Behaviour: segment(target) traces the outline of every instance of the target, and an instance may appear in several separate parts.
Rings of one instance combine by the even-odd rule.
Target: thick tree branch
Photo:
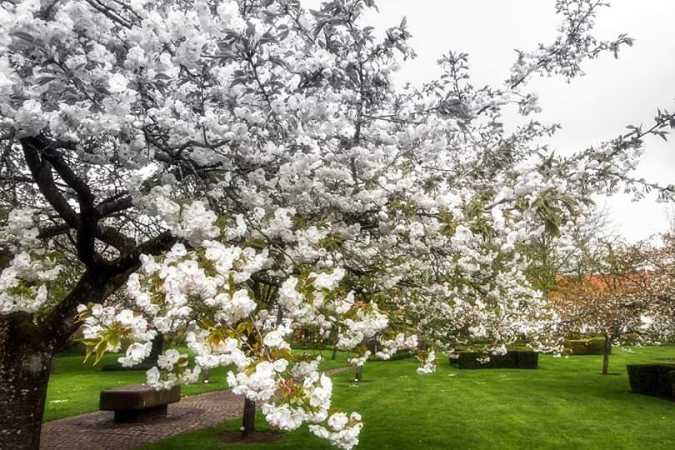
[[[91,268],[108,264],[97,253],[95,249],[95,240],[97,239],[116,248],[122,255],[133,249],[134,241],[112,227],[102,225],[98,223],[102,216],[94,205],[95,197],[88,185],[72,169],[54,149],[63,146],[69,149],[69,143],[52,142],[42,137],[28,137],[21,139],[25,159],[33,177],[44,197],[71,229],[77,230],[77,244],[78,258],[86,265]],[[80,208],[79,214],[73,209],[56,185],[52,170],[56,170],[59,175],[76,194]],[[124,201],[104,208],[107,214],[113,213],[116,209],[125,206]],[[61,234],[66,231],[61,227],[58,231],[54,229],[49,231]]]
[[[102,217],[106,217],[118,212],[131,208],[133,205],[131,196],[126,193],[119,196],[112,197],[103,201],[96,206],[97,213]]]
[[[166,232],[139,245],[133,250],[131,255],[120,258],[108,268],[93,270],[87,270],[70,292],[45,318],[38,327],[40,331],[57,351],[77,329],[80,325],[75,321],[77,305],[89,303],[101,303],[126,283],[129,276],[140,267],[140,254],[151,254],[156,255],[168,251],[174,244],[176,240],[170,233]]]
[[[29,137],[20,139],[23,148],[25,160],[40,191],[45,198],[61,217],[73,228],[79,227],[79,219],[77,214],[74,209],[70,206],[57,187],[54,180],[51,165],[41,157],[41,149],[44,148],[44,141],[39,138],[33,137]]]

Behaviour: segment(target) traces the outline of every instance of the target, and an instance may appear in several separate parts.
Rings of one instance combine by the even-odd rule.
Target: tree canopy
[[[673,199],[675,188],[632,178],[647,135],[665,136],[675,116],[661,110],[651,125],[633,129],[600,145],[564,158],[544,144],[558,127],[536,121],[537,95],[527,90],[528,80],[538,75],[581,76],[583,62],[607,52],[615,54],[633,41],[626,35],[603,41],[593,35],[595,16],[605,3],[586,0],[558,0],[555,7],[562,21],[555,41],[520,52],[503,85],[476,87],[470,82],[468,54],[451,52],[439,59],[442,77],[422,86],[397,86],[391,81],[400,61],[415,57],[405,19],[379,36],[361,20],[373,0],[331,0],[314,11],[304,10],[298,0],[55,0],[2,1],[0,21],[0,200],[7,217],[2,239],[10,259],[0,278],[0,314],[12,327],[11,339],[48,353],[59,347],[84,320],[86,340],[95,355],[126,347],[122,363],[131,365],[147,356],[156,332],[182,335],[197,358],[193,361],[173,348],[166,351],[147,379],[157,388],[196,378],[200,367],[235,366],[228,379],[234,391],[260,403],[269,423],[286,430],[308,423],[312,432],[347,450],[357,444],[361,416],[330,410],[331,379],[318,371],[318,362],[299,359],[290,351],[290,336],[294,329],[312,326],[324,334],[336,333],[337,346],[365,354],[368,340],[378,340],[385,358],[401,348],[419,347],[423,353],[421,373],[433,372],[433,348],[446,350],[466,339],[486,340],[488,350],[498,352],[522,337],[543,345],[552,317],[545,299],[526,279],[527,262],[517,245],[544,234],[558,234],[563,226],[585,214],[593,195],[625,189],[640,195],[655,189],[663,199]],[[105,300],[124,285],[132,306]],[[516,127],[504,127],[504,113],[513,107],[520,114]]]

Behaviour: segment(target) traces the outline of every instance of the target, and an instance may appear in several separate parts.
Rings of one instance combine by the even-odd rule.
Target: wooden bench
[[[136,422],[145,418],[158,417],[164,417],[167,415],[168,405],[179,401],[181,394],[180,386],[176,386],[171,389],[165,390],[156,390],[146,385],[131,385],[105,390],[100,393],[100,410],[109,411],[114,411],[114,422],[123,423]]]

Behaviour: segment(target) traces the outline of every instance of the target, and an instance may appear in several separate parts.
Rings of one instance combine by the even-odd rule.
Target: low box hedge
[[[518,368],[523,369],[538,369],[538,352],[530,351],[518,351],[517,354],[518,364]]]
[[[630,387],[632,392],[647,395],[672,398],[675,397],[675,363],[671,364],[635,364],[627,365]]]
[[[388,360],[393,361],[405,359],[414,358],[416,354],[415,351],[409,350],[400,350],[402,351],[398,351]]]
[[[489,361],[484,363],[479,362],[479,358],[486,356],[486,353],[465,351],[458,353],[459,357],[454,360],[450,359],[451,364],[456,363],[459,369],[483,369],[490,368],[495,369],[504,368],[527,369],[538,369],[538,353],[530,350],[509,350],[505,355],[489,355]]]
[[[592,337],[588,338],[569,339],[564,342],[564,353],[571,355],[602,355],[604,351],[605,340],[604,337]],[[609,352],[611,355],[611,346]]]

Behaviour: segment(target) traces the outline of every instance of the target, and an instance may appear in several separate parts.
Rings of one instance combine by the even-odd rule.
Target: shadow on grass
[[[281,432],[271,431],[257,431],[250,434],[244,439],[240,431],[223,431],[219,436],[224,443],[229,444],[249,444],[272,443],[282,440],[284,436]]]

